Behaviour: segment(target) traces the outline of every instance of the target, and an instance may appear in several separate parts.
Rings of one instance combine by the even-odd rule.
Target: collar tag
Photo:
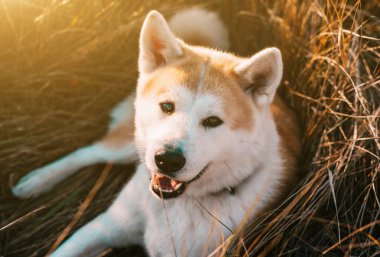
[[[227,187],[226,190],[232,195],[236,194],[235,193],[235,188],[233,187]]]

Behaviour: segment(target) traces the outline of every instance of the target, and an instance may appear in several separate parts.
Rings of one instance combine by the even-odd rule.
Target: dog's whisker
[[[232,171],[230,167],[227,163],[228,162],[224,161],[225,166],[227,167],[229,171]]]
[[[198,203],[202,208],[203,209],[213,218],[217,221],[223,226],[231,232],[232,235],[233,233],[233,231],[225,224],[213,214],[203,206],[203,205],[197,197],[194,197]]]

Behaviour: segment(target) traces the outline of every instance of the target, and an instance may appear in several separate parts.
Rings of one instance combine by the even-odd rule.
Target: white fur
[[[125,110],[134,101],[135,111],[135,141],[126,143],[122,148],[113,149],[100,142],[81,149],[53,163],[38,169],[22,179],[12,190],[17,197],[32,197],[46,191],[81,167],[98,162],[112,161],[117,162],[133,160],[137,149],[141,162],[135,174],[116,199],[109,209],[79,230],[53,253],[53,257],[95,256],[109,247],[119,247],[137,243],[144,245],[150,256],[155,257],[187,256],[192,257],[206,256],[236,228],[251,208],[251,218],[277,193],[278,186],[283,176],[283,162],[279,153],[279,137],[269,107],[281,76],[282,66],[278,50],[268,49],[249,59],[243,60],[235,71],[248,79],[258,70],[257,64],[266,65],[263,70],[273,69],[264,90],[268,97],[265,101],[249,98],[252,116],[245,119],[253,119],[253,130],[233,130],[226,124],[213,128],[205,128],[200,124],[204,118],[214,115],[225,119],[221,100],[218,96],[206,93],[196,95],[188,89],[179,85],[173,85],[170,91],[157,97],[142,95],[142,88],[153,74],[182,54],[183,43],[175,38],[161,15],[154,11],[149,14],[143,26],[140,42],[139,77],[136,98],[129,98],[112,112],[114,119],[109,131],[126,122],[133,122],[133,113]],[[150,176],[156,169],[154,158],[154,153],[168,143],[182,147],[187,161],[185,166],[176,176],[177,180],[188,181],[195,177],[206,166],[208,167],[200,178],[189,184],[182,195],[174,199],[162,200],[150,192]],[[176,111],[169,118],[160,110],[159,103],[168,100],[176,102]],[[229,57],[227,54],[204,48],[192,47],[194,51],[207,54],[210,58]],[[152,48],[152,35],[162,43],[164,47],[156,49]],[[203,86],[206,67],[201,68],[199,87]],[[157,63],[156,54],[161,54],[165,59],[165,63]],[[236,192],[233,196],[224,189],[236,186]],[[211,20],[215,19],[214,15],[209,14]],[[194,11],[197,15],[203,11]]]

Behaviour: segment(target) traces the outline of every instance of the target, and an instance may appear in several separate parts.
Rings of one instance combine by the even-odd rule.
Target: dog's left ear
[[[283,70],[281,54],[280,50],[276,48],[267,48],[247,59],[242,62],[234,68],[234,72],[237,77],[240,84],[245,91],[253,96],[256,103],[259,106],[269,105],[273,100],[276,90],[280,83],[282,76],[282,68]]]
[[[149,73],[153,71],[157,68],[164,65],[177,58],[182,56],[183,52],[181,43],[177,39],[171,31],[167,23],[164,18],[159,12],[155,11],[151,11],[147,16],[145,20],[141,31],[140,38],[139,68],[140,73]]]

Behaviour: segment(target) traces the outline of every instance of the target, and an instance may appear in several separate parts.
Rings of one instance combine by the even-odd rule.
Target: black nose
[[[155,153],[155,163],[162,173],[172,173],[178,171],[184,167],[186,160],[184,156],[178,151],[174,151],[162,150]]]

